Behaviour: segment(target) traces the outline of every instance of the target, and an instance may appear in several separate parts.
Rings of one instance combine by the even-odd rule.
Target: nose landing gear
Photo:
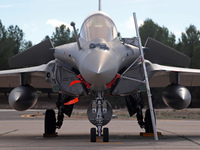
[[[87,112],[88,118],[91,123],[97,127],[98,128],[91,128],[90,133],[90,141],[92,142],[96,142],[96,135],[100,137],[101,137],[102,133],[102,127],[110,122],[112,115],[112,108],[110,104],[107,100],[102,100],[104,99],[100,96],[98,96],[97,99],[92,101],[89,106]],[[103,142],[109,142],[109,130],[108,128],[104,128],[103,131]]]

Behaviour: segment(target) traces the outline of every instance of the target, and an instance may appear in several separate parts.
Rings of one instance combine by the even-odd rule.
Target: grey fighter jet
[[[145,128],[146,132],[156,133],[155,120],[151,100],[151,95],[149,87],[166,87],[163,93],[163,100],[169,106],[175,109],[181,109],[186,108],[190,104],[191,98],[190,93],[185,86],[200,86],[200,70],[187,68],[190,63],[190,58],[183,54],[149,37],[144,47],[141,46],[140,37],[134,38],[125,38],[120,41],[117,35],[117,29],[112,19],[105,13],[99,11],[91,14],[86,18],[82,25],[79,36],[77,35],[74,21],[71,23],[75,32],[77,42],[62,45],[54,48],[50,40],[44,41],[19,54],[12,57],[9,61],[11,68],[21,68],[16,69],[0,71],[0,77],[9,77],[6,79],[11,79],[14,74],[19,76],[20,81],[20,85],[15,88],[10,92],[9,99],[9,103],[11,107],[19,111],[26,110],[34,106],[37,101],[37,84],[33,85],[33,80],[38,82],[42,78],[51,84],[53,92],[59,92],[57,105],[58,109],[58,114],[56,119],[54,110],[47,110],[45,116],[45,127],[44,136],[55,134],[55,131],[61,127],[63,122],[64,114],[71,116],[74,104],[78,102],[80,96],[85,96],[91,93],[95,98],[88,107],[88,120],[97,128],[91,128],[90,132],[91,136],[90,141],[95,143],[96,139],[96,134],[100,137],[103,133],[103,142],[109,142],[109,132],[108,128],[103,128],[104,125],[108,124],[112,116],[112,108],[108,101],[104,99],[105,94],[121,96],[125,97],[128,111],[131,116],[136,114],[140,127]],[[150,108],[146,112],[145,120],[143,119],[142,112],[144,105],[141,95],[140,88],[146,85]],[[158,138],[154,135],[156,140]]]

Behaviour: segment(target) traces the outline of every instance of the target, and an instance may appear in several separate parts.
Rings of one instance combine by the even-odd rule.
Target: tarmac
[[[61,129],[58,130],[58,136],[56,137],[43,138],[44,124],[43,117],[44,110],[31,110],[23,112],[19,112],[12,110],[0,110],[0,150],[39,150],[52,150],[64,150],[101,150],[99,149],[108,150],[121,150],[138,149],[142,150],[149,149],[147,150],[160,149],[174,149],[200,149],[200,120],[157,120],[157,130],[163,134],[158,141],[154,141],[154,137],[144,137],[140,136],[140,132],[144,132],[144,130],[139,127],[136,120],[127,119],[129,120],[112,119],[110,123],[105,127],[108,127],[110,132],[110,140],[108,143],[102,142],[102,138],[97,138],[97,143],[90,143],[90,128],[94,126],[86,119],[65,119],[64,123]],[[36,115],[41,117],[34,117],[35,113]]]

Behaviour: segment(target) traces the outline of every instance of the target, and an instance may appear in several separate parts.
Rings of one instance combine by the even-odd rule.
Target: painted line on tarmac
[[[19,130],[17,129],[10,131],[0,134],[0,136],[3,136],[11,133],[16,132]]]
[[[44,113],[39,113],[39,112],[36,114],[31,114],[21,115],[22,118],[42,118],[44,115]]]
[[[199,146],[200,146],[200,143],[197,142],[193,140],[188,137],[186,136],[188,135],[180,135],[174,132],[163,129],[159,128],[156,128],[165,132],[166,132],[170,133],[181,138],[190,142]]]

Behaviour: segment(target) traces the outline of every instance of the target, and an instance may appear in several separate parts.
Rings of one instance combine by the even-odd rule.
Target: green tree
[[[0,19],[0,67],[1,71],[3,69],[5,69],[9,67],[8,63],[8,59],[13,55],[13,52],[12,51],[14,42],[13,41],[11,38],[8,38],[7,33],[7,32],[4,25],[2,23]]]
[[[22,45],[24,34],[22,30],[16,25],[15,27],[12,25],[10,25],[7,30],[8,38],[12,39],[15,43],[16,44],[12,46],[15,46],[13,47],[13,51],[14,55],[18,54],[20,51],[20,46]]]
[[[32,42],[30,41],[23,40],[22,45],[20,48],[20,52],[24,51],[33,46]]]
[[[120,41],[122,40],[122,37],[120,32],[118,32],[117,35]]]
[[[46,35],[41,42],[47,40],[51,39],[50,40],[52,39],[47,35]]]
[[[191,60],[191,66],[192,68],[196,68],[200,69],[200,43],[194,47],[193,56]]]
[[[69,41],[69,43],[74,42],[76,42],[76,39],[74,31],[72,31]],[[77,28],[77,35],[79,32],[79,30]],[[78,36],[79,36],[80,35],[78,35]]]
[[[65,25],[61,25],[60,27],[56,27],[55,31],[56,30],[51,37],[51,39],[53,43],[54,46],[58,46],[64,44],[69,43],[70,37],[70,30],[68,27],[67,29]]]
[[[181,39],[179,39],[179,43],[177,45],[177,49],[182,52],[189,56],[192,60],[192,58],[194,55],[195,46],[197,46],[199,44],[200,40],[200,31],[198,31],[196,27],[194,25],[190,25],[187,29],[186,27],[186,31],[187,32],[183,33],[182,32]]]
[[[56,27],[55,29],[55,33],[54,31],[51,37],[51,40],[53,44],[55,47],[61,45],[73,42],[77,41],[76,40],[75,35],[73,31],[71,32],[69,28],[65,27],[67,26],[63,24],[64,25],[59,26],[61,27]],[[49,36],[47,36],[42,40],[50,39]],[[80,30],[77,30],[77,34],[79,31]]]
[[[16,25],[16,26],[11,25],[6,29],[4,25],[2,23],[0,19],[0,69],[8,69],[9,67],[8,63],[8,59],[14,55],[15,55],[24,50],[32,46],[32,42],[28,41],[26,41],[22,38],[24,38],[24,34],[22,30]]]
[[[169,34],[169,30],[165,27],[160,27],[158,24],[154,23],[152,19],[147,19],[145,20],[143,25],[139,27],[140,34],[142,42],[143,46],[144,45],[148,37],[150,37],[159,41],[162,42],[162,43],[174,48],[176,45],[175,43],[176,39],[175,35],[171,32]]]
[[[150,37],[154,38],[155,36],[156,31],[157,33],[158,25],[154,23],[152,19],[147,19],[145,20],[143,25],[139,27],[140,36],[141,36],[142,45],[144,45],[146,41],[147,38]]]

